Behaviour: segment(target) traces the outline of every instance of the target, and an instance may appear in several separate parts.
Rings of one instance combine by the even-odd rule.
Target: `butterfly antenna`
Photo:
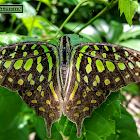
[[[42,16],[54,29],[58,31],[58,29],[47,19]],[[62,35],[64,35],[60,33],[62,32],[58,32]]]

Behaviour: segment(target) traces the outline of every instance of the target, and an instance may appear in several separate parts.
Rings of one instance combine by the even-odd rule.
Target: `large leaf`
[[[120,14],[121,15],[124,13],[125,16],[127,21],[129,24],[130,25],[132,25],[132,19],[136,10],[138,9],[138,4],[137,0],[119,0],[119,4]]]
[[[109,30],[109,26],[105,20],[103,19],[98,19],[94,21],[93,24],[101,35],[105,37]]]
[[[139,137],[137,133],[137,129],[134,121],[131,115],[127,112],[125,108],[121,106],[121,118],[115,117],[112,118],[115,120],[116,128],[116,134],[112,134],[111,136],[107,137],[107,139],[105,140],[139,140]]]
[[[2,46],[6,45],[20,42],[34,41],[38,41],[40,40],[29,36],[22,36],[18,34],[8,33],[7,34],[4,32],[0,32],[0,46]]]
[[[20,98],[17,93],[13,92],[11,92],[5,88],[1,87],[0,88],[0,132],[4,132],[8,129],[11,124],[13,120],[16,116],[21,107],[21,100],[18,98]],[[16,105],[17,103],[18,105],[18,106]]]
[[[3,87],[0,87],[0,139],[3,140],[21,140],[28,140],[28,137],[29,133],[28,129],[24,127],[20,127],[20,125],[22,121],[20,121],[22,117],[17,117],[19,112],[21,109],[22,103],[21,99],[17,93],[16,92],[12,92]]]
[[[123,26],[119,23],[115,21],[112,21],[109,27],[109,30],[106,36],[106,39],[108,43],[112,43],[113,44],[117,42],[119,38],[120,34],[121,35],[123,31]]]

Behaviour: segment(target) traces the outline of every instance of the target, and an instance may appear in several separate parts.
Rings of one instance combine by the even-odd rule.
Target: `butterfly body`
[[[69,78],[69,65],[71,56],[71,52],[70,39],[68,37],[64,36],[63,35],[60,39],[60,44],[58,48],[59,55],[60,65],[59,63],[60,67],[59,69],[60,73],[60,78],[62,90],[62,93],[61,93],[63,97],[65,96],[65,92],[67,91],[65,91],[67,87],[67,85]]]
[[[87,117],[90,117],[94,109],[99,108],[101,104],[105,101],[111,91],[115,91],[122,87],[127,85],[131,83],[140,81],[140,52],[130,49],[112,44],[104,43],[91,42],[79,44],[71,47],[70,40],[67,36],[60,37],[60,43],[58,47],[52,44],[40,42],[23,42],[5,46],[0,48],[0,85],[8,88],[13,91],[18,91],[23,101],[27,103],[27,105],[35,110],[37,114],[45,119],[47,125],[47,129],[48,137],[52,136],[51,135],[51,127],[52,123],[56,121],[61,117],[62,113],[68,117],[68,119],[77,124],[77,136],[80,137],[81,136],[81,132],[83,120]]]

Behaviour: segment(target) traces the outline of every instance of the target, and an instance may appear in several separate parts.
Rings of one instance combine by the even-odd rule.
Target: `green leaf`
[[[140,25],[133,25],[133,27],[129,30],[123,33],[121,34],[123,35],[121,35],[119,40],[122,40],[134,37],[140,35]]]
[[[102,104],[100,108],[94,111],[91,117],[92,118],[86,119],[85,118],[84,125],[86,132],[87,136],[89,131],[91,134],[92,132],[92,136],[91,138],[95,136],[96,135],[100,136],[100,138],[101,138],[105,137],[104,138],[112,133],[114,133],[115,129],[115,127],[114,123],[110,118],[111,115],[115,116],[120,117],[120,101],[116,100],[118,99],[118,94],[119,96],[118,92],[112,92],[110,96],[108,97],[107,101],[103,104]]]
[[[124,46],[135,50],[140,51],[140,40],[138,39],[130,39],[125,41],[119,42],[118,46],[119,45]]]
[[[19,96],[16,92],[12,92],[7,89],[3,87],[0,87],[0,132],[4,132],[3,133],[8,129],[12,122],[15,117],[20,110],[21,108],[22,102]],[[17,105],[18,103],[18,107]]]
[[[23,124],[22,128],[20,125],[22,124],[23,120],[23,116],[19,115],[18,114],[21,109],[22,103],[21,99],[17,93],[16,92],[12,92],[7,89],[3,87],[0,87],[0,107],[1,105],[0,112],[0,139],[5,140],[7,139],[12,140],[28,140],[29,131],[28,130]]]
[[[70,38],[71,42],[71,46],[73,46],[81,43],[88,42],[92,42],[92,41],[85,37],[80,36],[82,37],[78,36],[80,35],[72,34],[65,34]],[[47,43],[50,43],[58,46],[59,44],[59,38],[60,38],[59,36],[56,40],[52,40]]]
[[[9,33],[1,32],[0,33],[0,46],[2,46],[6,45],[20,42],[34,41],[38,41],[40,40],[29,36],[22,36],[18,34]]]
[[[81,43],[88,42],[93,42],[91,40],[85,37],[79,37],[79,35],[73,34],[75,35],[71,34],[66,35],[69,37],[70,37],[71,41],[71,45],[73,46]]]
[[[117,42],[119,38],[120,34],[121,35],[123,31],[123,26],[119,23],[115,21],[111,21],[111,23],[109,27],[109,31],[106,36],[106,39],[108,43],[112,43],[113,44]]]
[[[46,133],[47,135],[46,130],[46,128],[44,119],[40,117],[34,116],[33,118],[32,116],[33,124],[34,124],[37,135],[42,139],[43,139],[47,138]]]
[[[88,26],[79,33],[81,35],[85,37],[94,42],[102,42],[102,41],[101,37],[99,33],[94,27],[90,25],[91,26]],[[76,22],[72,23],[74,22],[70,22],[66,24],[65,25],[64,27],[72,31],[73,32],[75,32],[79,30],[79,29],[85,24]]]
[[[137,13],[140,14],[140,1],[139,3]]]
[[[23,128],[19,129],[15,129],[11,131],[7,131],[6,133],[1,133],[0,131],[0,139],[3,140],[29,140],[28,135],[29,137],[29,132],[27,128]]]
[[[123,94],[119,94],[119,100],[123,101],[121,102],[126,102],[126,99],[124,95]]]
[[[139,95],[140,91],[138,85],[137,85],[134,83],[130,84],[128,86],[124,87],[120,90],[125,91],[128,93],[132,93],[134,95]]]
[[[137,129],[134,121],[132,117],[126,110],[122,105],[121,107],[121,118],[115,117],[111,117],[115,120],[116,128],[116,134],[111,134],[111,136],[107,137],[107,139],[105,140],[139,140],[139,137],[137,133]]]
[[[29,33],[30,29],[31,31],[32,26],[35,27],[40,28],[38,29],[43,29],[44,27],[38,22],[41,21],[45,21],[45,19],[44,18],[40,16],[36,16],[35,20],[34,17],[26,18],[22,18],[22,22],[23,22]],[[33,22],[33,26],[32,24]]]
[[[107,36],[105,35],[107,34],[109,30],[109,26],[105,20],[103,19],[98,19],[94,21],[93,24],[101,35],[103,36]]]
[[[23,8],[23,13],[11,13],[14,15],[18,18],[28,18],[32,17],[36,15],[36,11],[34,7],[29,4],[28,2],[24,1],[22,2]]]
[[[120,14],[121,16],[124,12],[124,14],[129,25],[132,25],[132,19],[136,10],[138,9],[138,4],[137,0],[119,0],[119,4]]]

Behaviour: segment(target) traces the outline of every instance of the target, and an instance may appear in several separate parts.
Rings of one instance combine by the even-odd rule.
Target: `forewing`
[[[63,103],[59,88],[58,86],[57,75],[58,72],[56,64],[60,63],[59,62],[58,54],[56,46],[47,43],[35,42],[23,42],[5,46],[0,48],[0,85],[4,86],[13,91],[18,91],[18,92],[22,98],[23,101],[27,103],[27,105],[35,110],[38,116],[40,116],[44,118],[46,122],[47,126],[48,137],[50,137],[51,133],[51,127],[52,123],[56,121],[60,118],[62,113]]]
[[[73,47],[72,56],[70,67],[70,73],[71,77],[66,94],[64,102],[64,114],[72,121],[77,124],[77,134],[79,138],[81,135],[81,131],[83,119],[87,117],[91,116],[93,110],[99,107],[105,101],[107,96],[108,96],[110,91],[115,91],[122,87],[127,85],[131,83],[140,81],[140,52],[134,50],[119,46],[105,43],[83,43]]]

